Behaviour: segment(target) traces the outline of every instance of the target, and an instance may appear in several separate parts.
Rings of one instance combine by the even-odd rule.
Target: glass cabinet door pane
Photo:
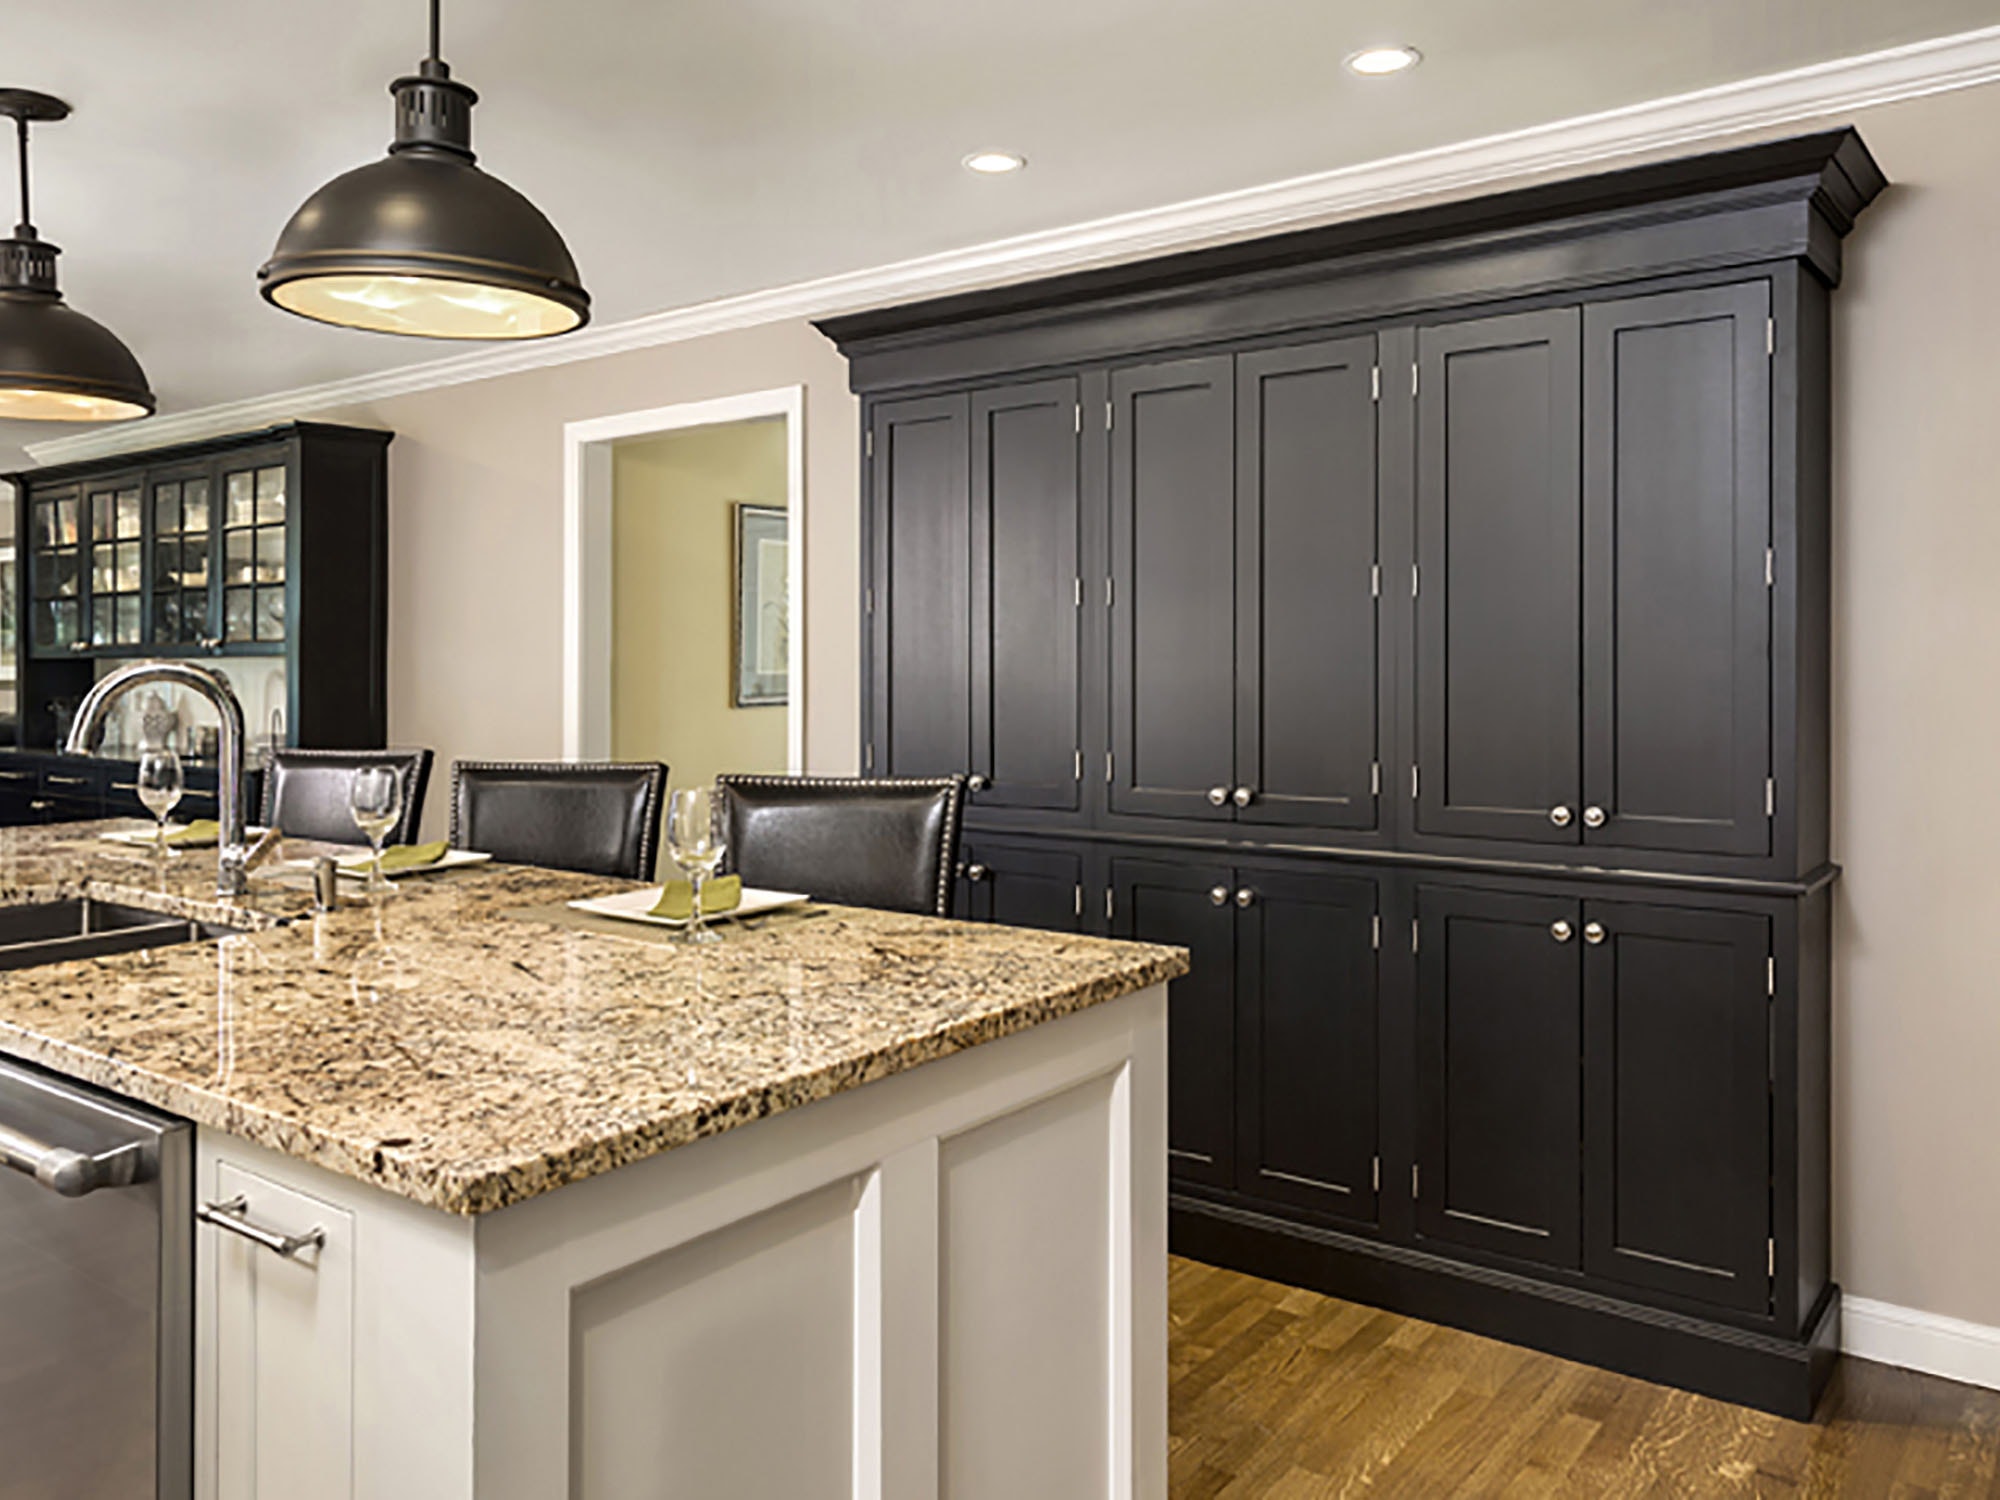
[[[140,589],[142,569],[141,542],[135,541],[120,541],[116,548],[116,589],[122,593],[135,593]]]
[[[38,648],[53,648],[56,643],[55,614],[58,605],[52,601],[38,601],[32,608],[32,633],[34,645]]]
[[[116,639],[119,644],[138,644],[141,639],[141,600],[137,594],[119,597],[116,602]]]
[[[92,591],[98,593],[109,593],[115,589],[116,564],[116,550],[113,544],[99,544],[92,549]]]
[[[142,492],[137,488],[118,491],[115,498],[116,516],[116,534],[120,539],[137,538],[142,535]]]
[[[181,484],[174,482],[155,485],[154,493],[154,528],[156,537],[177,533],[180,528],[181,502]]]
[[[206,535],[190,536],[182,543],[180,584],[189,588],[206,588],[208,581],[210,544]]]
[[[284,639],[285,627],[285,590],[281,586],[258,589],[257,610],[257,638],[261,641],[279,641]]]
[[[113,494],[108,491],[97,491],[90,496],[91,531],[94,539],[110,539],[114,533]]]
[[[245,530],[225,532],[224,582],[228,584],[248,583],[253,581],[253,554],[254,532]]]
[[[256,476],[256,518],[259,524],[283,523],[286,516],[286,471],[282,465],[260,469]]]
[[[254,590],[247,588],[230,588],[225,594],[224,638],[230,641],[248,641],[254,639],[253,620]]]
[[[34,523],[31,529],[31,544],[38,548],[48,548],[57,544],[59,537],[56,506],[53,501],[41,501],[34,506]]]
[[[93,645],[108,645],[112,643],[114,619],[113,599],[106,597],[92,599],[92,621],[90,640]]]
[[[54,583],[53,593],[67,597],[77,595],[80,591],[80,580],[81,566],[79,553],[73,549],[53,554],[52,562]]]
[[[180,597],[180,617],[181,639],[188,641],[199,641],[209,633],[209,596],[205,590],[184,592]]]
[[[180,639],[180,594],[176,592],[156,593],[153,600],[152,629],[155,640],[161,642],[172,642]]]
[[[75,600],[59,600],[51,606],[54,613],[56,645],[65,648],[81,638],[80,602]]]
[[[285,579],[285,550],[286,532],[281,528],[259,528],[256,534],[256,556],[257,578],[260,583],[281,582]]]
[[[196,479],[185,482],[182,494],[182,526],[187,533],[206,532],[209,527],[209,482],[205,479]]]
[[[255,515],[254,471],[243,470],[229,473],[225,477],[225,509],[224,522],[226,526],[246,526],[254,523]]]
[[[55,541],[63,545],[75,545],[79,539],[79,500],[72,497],[56,501],[57,527]]]
[[[153,586],[155,591],[177,589],[181,586],[181,544],[176,537],[170,535],[156,539],[154,547],[154,569]]]

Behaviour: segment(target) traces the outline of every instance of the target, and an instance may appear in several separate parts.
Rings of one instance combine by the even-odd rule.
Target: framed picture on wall
[[[735,606],[732,705],[737,707],[783,705],[788,701],[790,605],[789,597],[788,518],[786,509],[740,503],[734,505]]]

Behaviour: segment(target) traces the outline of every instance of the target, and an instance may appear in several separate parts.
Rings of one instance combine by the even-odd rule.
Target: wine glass
[[[156,820],[156,849],[163,860],[170,852],[166,834],[166,823],[169,815],[181,800],[185,786],[184,773],[178,756],[172,748],[163,746],[144,746],[141,750],[135,781],[138,799]]]
[[[368,838],[373,856],[368,889],[371,899],[379,899],[391,889],[382,872],[383,839],[402,815],[402,780],[393,768],[382,766],[365,766],[356,770],[350,783],[349,806],[352,817]]]
[[[711,789],[705,786],[678,790],[671,793],[667,824],[667,847],[671,858],[689,877],[692,898],[690,915],[681,940],[696,944],[720,942],[720,935],[704,925],[702,906],[703,885],[719,866],[725,853],[725,842],[715,822]]]

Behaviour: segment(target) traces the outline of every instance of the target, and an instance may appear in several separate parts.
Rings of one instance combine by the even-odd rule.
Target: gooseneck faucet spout
[[[81,702],[65,749],[69,754],[89,754],[101,734],[112,703],[126,691],[152,683],[184,687],[213,704],[220,719],[218,742],[218,803],[220,830],[218,850],[218,895],[239,898],[247,891],[249,871],[275,843],[275,830],[266,833],[254,846],[247,841],[244,802],[245,725],[241,706],[228,682],[213,670],[188,661],[144,661],[124,666],[98,681]]]

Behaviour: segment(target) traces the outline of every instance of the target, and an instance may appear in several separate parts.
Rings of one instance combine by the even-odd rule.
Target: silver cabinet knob
[[[1219,807],[1226,805],[1230,796],[1230,790],[1225,786],[1214,786],[1209,789],[1207,796],[1210,804]]]
[[[1217,885],[1210,890],[1209,895],[1212,904],[1219,907],[1227,904],[1231,894],[1228,888],[1223,885]]]
[[[1232,799],[1237,807],[1241,808],[1248,807],[1254,799],[1254,790],[1247,786],[1238,786],[1232,794]]]
[[[1592,805],[1585,809],[1583,815],[1583,821],[1586,827],[1595,829],[1603,827],[1607,820],[1607,814],[1601,806]]]
[[[1561,943],[1570,941],[1573,935],[1572,925],[1566,920],[1559,919],[1550,925],[1550,934],[1554,940]]]
[[[1246,887],[1237,889],[1234,897],[1236,905],[1240,908],[1247,908],[1253,905],[1256,899],[1254,891]]]
[[[987,866],[978,863],[974,863],[967,866],[965,873],[967,880],[974,882],[984,882],[988,877],[990,872]]]
[[[1584,939],[1588,943],[1593,945],[1600,944],[1606,939],[1606,930],[1600,922],[1592,921],[1586,924],[1583,930]]]
[[[970,791],[977,792],[982,791],[991,786],[990,778],[980,774],[974,774],[968,777],[967,785]]]
[[[1566,805],[1558,805],[1550,809],[1548,816],[1551,823],[1557,827],[1566,827],[1571,823],[1573,815],[1571,809]]]

